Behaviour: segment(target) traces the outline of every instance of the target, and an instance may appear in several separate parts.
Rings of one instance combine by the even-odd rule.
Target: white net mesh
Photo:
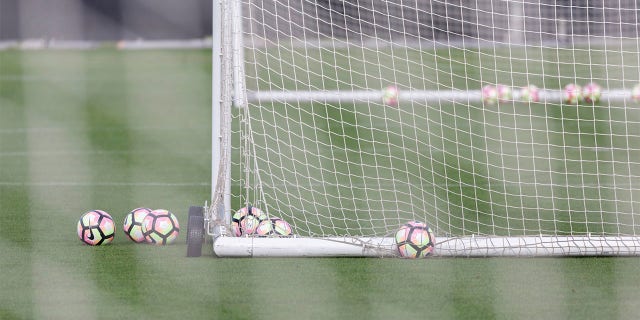
[[[549,235],[636,235],[640,193],[637,177],[640,167],[640,104],[633,100],[633,87],[640,82],[640,47],[636,1],[509,1],[489,0],[467,1],[266,1],[243,1],[243,28],[244,56],[248,104],[233,110],[231,193],[233,211],[249,203],[290,222],[297,234],[305,236],[385,236],[410,219],[425,221],[441,236],[494,235],[498,236]],[[594,81],[602,88],[599,101],[563,102],[564,86],[573,83],[583,86]],[[537,97],[520,89],[531,84],[539,88]],[[399,95],[383,91],[388,85],[398,87]],[[595,98],[598,90],[586,92]]]

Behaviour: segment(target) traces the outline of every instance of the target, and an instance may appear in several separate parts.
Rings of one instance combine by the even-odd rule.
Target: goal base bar
[[[217,237],[213,244],[214,254],[219,257],[385,257],[396,256],[393,238],[386,238],[382,237],[376,238],[336,237],[312,238],[296,237],[288,238],[231,237]]]
[[[512,237],[472,236],[470,237],[437,237],[435,255],[449,257],[492,257],[496,256],[515,257],[608,256],[640,256],[640,237],[628,236],[624,237],[598,236],[532,236]],[[393,237],[335,237],[313,238],[298,237],[288,238],[230,237],[221,236],[215,239],[213,245],[214,254],[219,257],[398,257]]]

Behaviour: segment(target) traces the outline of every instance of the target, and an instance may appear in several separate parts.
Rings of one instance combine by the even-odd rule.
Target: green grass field
[[[177,215],[185,231],[188,206],[202,203],[210,197],[211,149],[210,143],[211,57],[208,51],[150,51],[130,52],[103,49],[90,51],[0,51],[0,270],[0,319],[362,319],[420,318],[447,319],[630,319],[640,314],[640,262],[634,258],[449,259],[439,258],[416,261],[395,259],[213,259],[208,242],[202,258],[187,259],[184,231],[175,245],[160,247],[132,244],[122,233],[121,223],[128,210],[142,206],[168,209]],[[100,208],[112,214],[118,228],[114,244],[103,247],[88,247],[77,240],[76,223],[82,212]]]

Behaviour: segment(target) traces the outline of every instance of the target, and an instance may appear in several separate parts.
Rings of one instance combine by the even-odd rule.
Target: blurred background
[[[396,1],[374,0],[320,0],[316,1],[244,0],[245,21],[245,30],[251,27],[252,33],[267,39],[274,36],[309,37],[320,35],[352,41],[365,41],[370,38],[393,39],[394,35],[403,34],[402,40],[472,41],[476,42],[524,43],[528,44],[577,42],[586,37],[608,37],[637,38],[639,30],[636,0],[565,0],[490,0],[476,1],[454,0],[402,0]],[[211,0],[0,0],[0,41],[35,39],[74,41],[78,40],[91,41],[181,39],[203,38],[211,35]]]
[[[211,0],[52,0],[0,0],[0,40],[52,39],[68,41],[84,40],[89,41],[104,41],[140,39],[183,39],[202,38],[211,34]]]

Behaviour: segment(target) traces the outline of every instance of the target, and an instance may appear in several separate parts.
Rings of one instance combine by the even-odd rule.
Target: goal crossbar
[[[380,90],[336,90],[314,91],[252,91],[247,93],[247,100],[252,103],[267,102],[311,102],[318,101],[330,103],[353,102],[378,102],[382,101],[384,92]],[[471,102],[475,103],[483,101],[481,90],[407,90],[398,92],[398,100],[402,102],[422,101],[429,103],[445,101],[448,102]],[[631,91],[622,89],[604,90],[600,99],[605,102],[622,102],[632,100]],[[560,103],[563,98],[563,92],[559,90],[539,90],[539,103]],[[518,90],[514,90],[512,97],[508,101],[519,101],[521,96]]]

